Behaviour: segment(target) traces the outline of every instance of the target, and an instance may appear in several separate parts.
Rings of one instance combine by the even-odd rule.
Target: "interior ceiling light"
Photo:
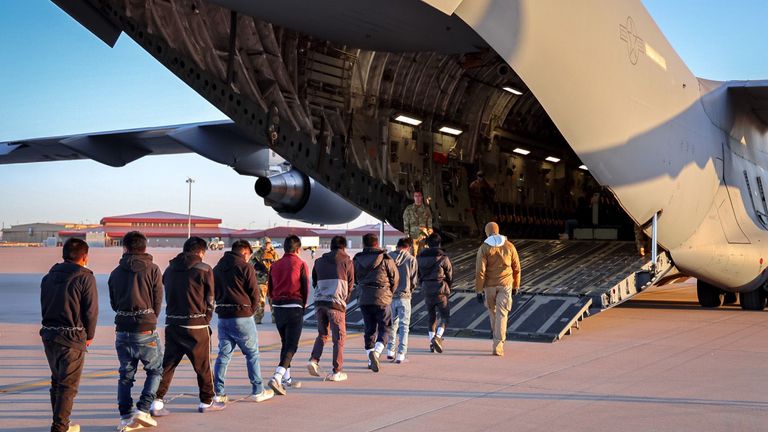
[[[503,86],[502,89],[510,93],[517,95],[522,95],[522,92],[512,87],[508,86]]]
[[[528,155],[530,152],[531,151],[520,148],[516,148],[512,151],[515,153],[523,155]]]
[[[462,130],[447,126],[443,126],[439,129],[439,133],[440,132],[456,136],[460,135],[463,131]]]
[[[587,171],[588,171],[588,169],[586,165],[580,165],[579,168],[580,169]]]
[[[424,121],[404,114],[400,114],[396,116],[394,120],[400,122],[408,124],[414,126],[418,126]]]
[[[545,159],[545,160],[553,163],[556,163],[560,161],[560,159],[555,157],[550,156]]]

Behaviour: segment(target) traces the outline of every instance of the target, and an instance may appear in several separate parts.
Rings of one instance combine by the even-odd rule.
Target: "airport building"
[[[58,233],[64,230],[75,230],[93,227],[93,225],[89,225],[69,223],[30,223],[26,224],[13,225],[9,228],[3,228],[0,238],[3,243],[12,244],[44,244],[48,246],[54,246],[62,243]]]

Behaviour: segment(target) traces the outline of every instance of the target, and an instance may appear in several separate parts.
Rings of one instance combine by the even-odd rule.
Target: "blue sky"
[[[110,49],[48,0],[0,1],[0,141],[221,119],[226,117],[175,77],[123,34],[114,49]],[[0,222],[6,225],[38,221],[98,221],[102,216],[156,210],[186,212],[187,200],[185,179],[190,175],[196,179],[193,195],[193,213],[222,218],[226,227],[255,227],[283,221],[253,193],[253,178],[240,176],[230,169],[194,154],[144,158],[117,170],[91,161],[59,162],[0,166]],[[768,56],[764,55],[765,26],[768,21],[768,2],[753,0],[723,2],[718,0],[645,0],[644,3],[669,40],[694,73],[710,79],[768,79]],[[374,221],[370,216],[363,216],[355,225]]]

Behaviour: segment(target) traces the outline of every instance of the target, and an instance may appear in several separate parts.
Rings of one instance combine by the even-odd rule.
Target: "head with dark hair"
[[[397,248],[400,249],[409,249],[413,247],[413,241],[411,238],[407,237],[403,237],[398,240],[397,244]]]
[[[362,240],[364,248],[365,247],[378,247],[379,245],[379,239],[377,235],[372,233],[368,233],[368,234],[363,235]]]
[[[76,263],[82,263],[87,260],[89,248],[88,244],[84,240],[75,238],[70,238],[63,244],[62,257],[65,261]]]
[[[286,253],[297,253],[301,247],[301,241],[299,237],[295,235],[291,235],[285,238],[283,246]]]
[[[236,253],[241,254],[249,255],[253,253],[253,249],[248,241],[241,239],[232,243],[231,251]]]
[[[414,204],[418,206],[422,205],[423,203],[423,192],[419,190],[417,190],[413,192],[413,196]]]
[[[437,233],[432,233],[427,237],[426,242],[427,245],[432,248],[437,248],[441,247],[442,241],[441,236]]]
[[[331,239],[330,248],[331,250],[335,250],[346,249],[347,245],[347,239],[343,236],[335,236]]]
[[[199,237],[193,236],[187,239],[183,245],[183,253],[199,254],[204,254],[207,249],[207,242],[203,239]]]
[[[147,243],[147,238],[141,232],[137,231],[130,231],[124,235],[122,240],[122,244],[126,252],[132,254],[143,253],[146,251]]]

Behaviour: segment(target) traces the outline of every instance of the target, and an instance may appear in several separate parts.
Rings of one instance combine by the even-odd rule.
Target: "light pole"
[[[186,181],[189,185],[189,189],[188,210],[188,238],[191,238],[191,201],[192,183],[194,183],[194,178],[193,180],[190,176]]]

